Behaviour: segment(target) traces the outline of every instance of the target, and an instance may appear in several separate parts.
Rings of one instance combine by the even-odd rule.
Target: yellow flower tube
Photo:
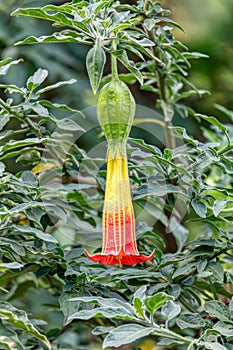
[[[147,256],[139,254],[137,247],[135,231],[135,219],[130,190],[126,152],[126,143],[124,142],[115,146],[115,150],[113,154],[110,147],[108,150],[107,163],[107,171],[106,188],[103,215],[103,235],[102,250],[101,254],[97,254],[92,257],[86,250],[85,252],[89,259],[93,261],[108,265],[119,264],[120,268],[123,265],[131,265],[144,262],[144,261],[153,259],[154,251],[151,255]]]

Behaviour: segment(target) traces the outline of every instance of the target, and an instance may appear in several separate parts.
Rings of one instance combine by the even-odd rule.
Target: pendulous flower
[[[124,142],[115,145],[114,156],[111,151],[111,145],[108,150],[107,161],[107,171],[106,188],[103,215],[103,237],[102,250],[101,254],[97,254],[92,257],[86,250],[85,252],[88,258],[95,262],[110,265],[117,264],[121,267],[124,265],[131,265],[141,263],[147,260],[151,260],[154,255],[154,251],[151,255],[147,256],[139,254],[137,247],[135,231],[135,220],[131,197],[126,154],[126,144]]]

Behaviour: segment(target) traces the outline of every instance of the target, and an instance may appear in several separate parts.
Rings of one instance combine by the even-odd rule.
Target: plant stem
[[[118,76],[117,64],[117,60],[116,55],[115,57],[112,53],[111,56],[111,63],[112,77],[116,79],[119,79]],[[116,50],[117,49],[117,45],[116,40],[113,40],[112,44],[113,50]]]
[[[224,148],[220,149],[217,153],[219,155],[221,155],[233,149],[233,143],[229,143],[231,144],[226,145]]]
[[[188,350],[192,350],[194,344],[196,344],[198,342],[197,339],[194,339],[189,345],[187,349]]]
[[[42,135],[40,130],[39,127],[36,126],[33,121],[30,121],[32,120],[28,117],[26,117],[25,120],[27,124],[28,124],[30,128],[34,130],[35,134],[39,137],[40,137],[44,136]]]
[[[179,298],[180,301],[187,309],[188,310],[193,313],[197,312],[196,311],[192,306],[187,303],[189,302],[186,302],[184,298],[181,296]]]
[[[161,121],[161,120],[150,118],[142,118],[140,119],[138,118],[134,120],[133,125],[136,125],[144,123],[154,123],[159,125],[163,127],[164,129],[166,126],[165,122]]]
[[[173,340],[177,339],[186,343],[194,342],[193,341],[193,340],[186,337],[184,337],[180,335],[179,334],[169,330],[168,329],[160,328],[158,331],[158,333],[161,333],[161,335],[165,335],[166,337],[170,339],[175,339]],[[156,331],[157,333],[157,330]]]
[[[165,137],[165,144],[167,148],[175,149],[176,145],[175,138],[173,131],[171,127],[172,125],[171,121],[166,120],[166,113],[165,109],[166,105],[170,105],[170,103],[166,85],[166,77],[164,73],[158,69],[156,69],[158,64],[155,59],[155,68],[157,76],[158,81],[158,85],[160,92],[160,97],[162,101],[163,101],[165,105],[163,109],[163,106],[162,108],[164,119],[165,129],[164,127]],[[149,31],[145,28],[144,29],[148,36],[148,38],[156,44],[157,40],[153,29]],[[154,56],[157,57],[157,55],[156,48],[152,45],[151,50]]]

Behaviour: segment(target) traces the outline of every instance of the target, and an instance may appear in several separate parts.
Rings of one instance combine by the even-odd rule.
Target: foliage
[[[39,349],[85,349],[92,340],[88,328],[103,341],[103,348],[130,344],[148,335],[152,336],[159,349],[232,349],[233,326],[232,315],[232,203],[232,127],[221,123],[217,118],[196,113],[183,102],[186,97],[207,93],[195,88],[188,80],[189,60],[204,56],[190,51],[173,38],[172,27],[182,28],[170,19],[168,11],[162,8],[159,2],[145,1],[132,5],[107,0],[88,2],[74,1],[57,6],[51,4],[41,8],[15,10],[14,15],[34,17],[52,21],[57,31],[44,37],[29,36],[20,44],[71,42],[87,44],[91,47],[86,60],[89,77],[94,92],[110,78],[103,76],[106,61],[112,54],[127,71],[119,77],[130,85],[137,80],[148,95],[155,94],[163,119],[151,121],[165,133],[164,146],[161,150],[139,138],[131,137],[128,148],[130,174],[135,211],[138,215],[137,229],[139,250],[146,254],[155,248],[155,260],[135,267],[110,267],[92,263],[83,254],[83,247],[94,250],[100,246],[101,203],[103,199],[105,180],[104,154],[92,157],[82,146],[82,138],[86,136],[88,116],[62,103],[55,103],[44,97],[48,91],[75,83],[74,79],[46,86],[47,70],[41,68],[28,78],[24,86],[2,83],[1,87],[5,92],[4,98],[0,99],[1,112],[0,125],[0,161],[1,185],[0,202],[1,236],[0,243],[1,257],[0,348],[7,349]],[[200,123],[205,141],[195,140],[184,128],[172,125],[175,111],[184,117],[194,117]],[[5,75],[14,66],[19,71],[22,64],[19,60],[4,59],[0,64],[0,74]],[[46,304],[46,310],[34,311],[35,295]],[[56,325],[49,320],[48,309],[59,316]],[[8,170],[8,160],[16,162],[15,173]],[[95,135],[99,144],[103,139],[97,127]],[[220,107],[227,117],[232,118],[232,112]],[[144,120],[136,119],[135,124],[140,125]]]
[[[204,88],[210,90],[212,94],[200,100],[190,99],[189,103],[203,113],[213,113],[220,116],[214,107],[216,103],[224,104],[225,107],[232,108],[232,82],[231,37],[232,18],[231,14],[233,9],[233,1],[221,0],[206,1],[204,4],[201,0],[194,1],[188,0],[176,2],[171,0],[168,5],[173,7],[173,16],[176,18],[182,18],[182,22],[187,31],[188,35],[181,35],[177,33],[179,38],[193,50],[198,51],[202,51],[209,55],[209,59],[200,61],[192,67],[190,78],[193,83],[197,83]],[[225,53],[224,57],[222,54],[223,50]],[[224,115],[221,115],[223,121]],[[205,19],[208,15],[208,20]]]

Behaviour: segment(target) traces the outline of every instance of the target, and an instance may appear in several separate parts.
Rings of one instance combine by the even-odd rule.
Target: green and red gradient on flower
[[[97,111],[100,124],[108,142],[107,161],[107,170],[106,187],[103,214],[103,229],[102,250],[101,254],[91,255],[85,250],[87,257],[93,261],[108,265],[119,264],[120,268],[123,265],[132,265],[144,262],[153,258],[154,252],[148,256],[139,254],[137,247],[135,229],[135,219],[130,190],[130,185],[128,171],[126,147],[128,137],[133,121],[135,110],[135,101],[130,91],[127,86],[117,78],[113,78],[110,82],[103,87],[99,95],[97,107]]]

